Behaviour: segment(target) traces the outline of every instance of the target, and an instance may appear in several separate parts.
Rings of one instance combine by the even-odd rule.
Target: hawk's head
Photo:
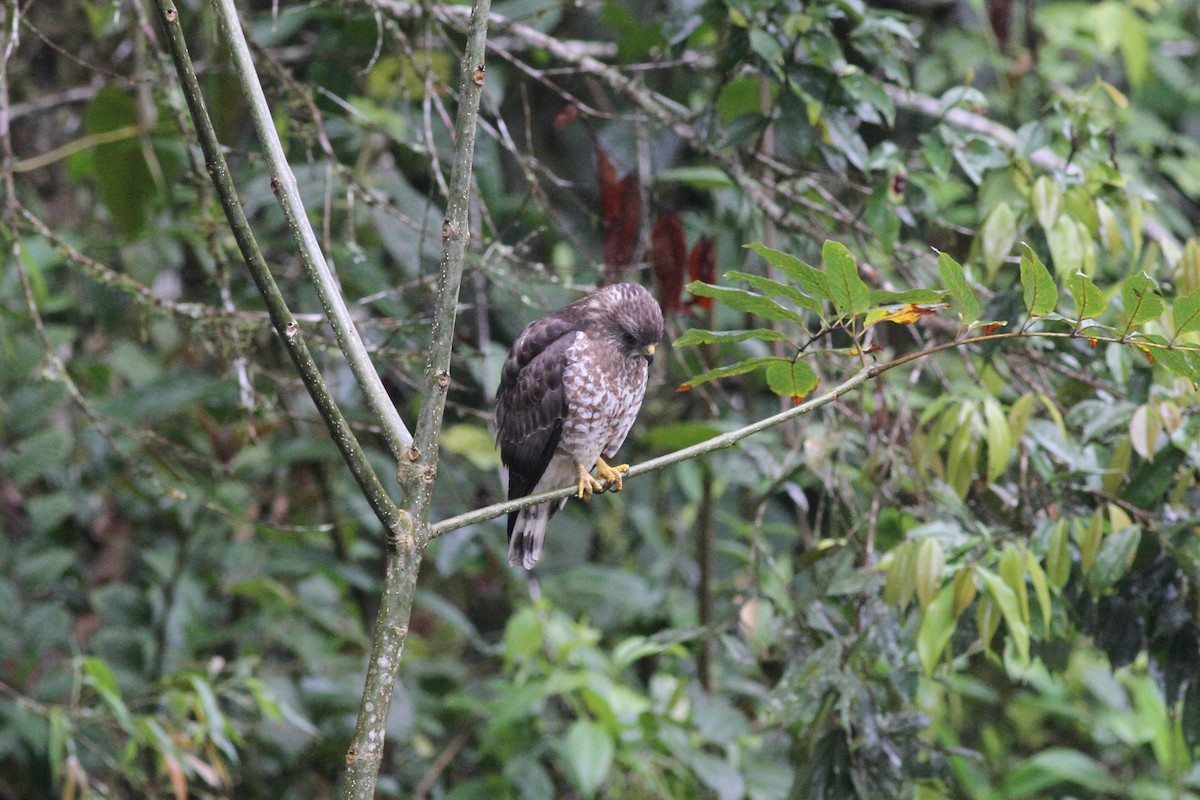
[[[652,362],[657,342],[662,338],[664,330],[663,318],[660,307],[650,292],[640,285],[633,283],[622,283],[603,287],[587,298],[589,309],[589,335],[606,338],[624,354],[631,357],[640,356]]]

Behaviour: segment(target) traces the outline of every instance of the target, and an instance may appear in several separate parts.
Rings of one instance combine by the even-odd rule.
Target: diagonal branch
[[[300,254],[331,324],[339,347],[365,396],[369,408],[382,427],[386,441],[394,457],[399,460],[412,442],[412,437],[386,391],[349,312],[336,277],[325,259],[312,226],[306,214],[295,177],[288,162],[261,85],[257,76],[250,51],[233,0],[215,0],[213,5],[230,48],[235,70],[248,103],[258,136],[265,150],[272,177],[272,185],[297,244]]]
[[[158,0],[161,21],[210,175],[232,232],[253,279],[267,307],[272,323],[324,421],[331,436],[376,515],[388,530],[394,532],[399,529],[402,517],[369,463],[353,432],[325,383],[295,319],[276,284],[255,238],[239,198],[205,104],[180,25],[178,10],[171,0]]]

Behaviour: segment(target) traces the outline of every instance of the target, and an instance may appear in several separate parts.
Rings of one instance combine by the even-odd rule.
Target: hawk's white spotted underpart
[[[497,395],[496,429],[502,460],[508,471],[508,498],[513,499],[579,482],[582,497],[592,490],[590,481],[585,489],[584,475],[605,458],[613,458],[628,434],[642,404],[654,348],[664,332],[660,307],[649,292],[637,284],[625,283],[606,287],[524,327],[505,362]],[[564,503],[542,504],[509,514],[509,563],[529,569],[540,559],[548,520]]]

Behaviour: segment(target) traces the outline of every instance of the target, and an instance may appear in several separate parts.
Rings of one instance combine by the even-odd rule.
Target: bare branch
[[[257,133],[266,153],[272,176],[272,184],[297,243],[300,253],[332,326],[337,341],[366,399],[368,406],[383,428],[385,438],[395,458],[399,461],[412,442],[412,437],[386,391],[349,312],[336,277],[326,261],[304,208],[295,177],[288,162],[261,85],[257,76],[250,51],[233,0],[217,0],[213,5],[229,44],[235,69],[251,111]]]

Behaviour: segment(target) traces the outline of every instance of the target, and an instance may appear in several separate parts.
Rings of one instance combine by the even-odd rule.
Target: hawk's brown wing
[[[563,424],[569,411],[563,379],[568,360],[568,350],[575,340],[578,330],[577,325],[552,315],[529,325],[516,342],[503,367],[497,395],[496,418],[497,441],[503,462],[509,470],[509,500],[528,495],[543,475],[559,442]]]

